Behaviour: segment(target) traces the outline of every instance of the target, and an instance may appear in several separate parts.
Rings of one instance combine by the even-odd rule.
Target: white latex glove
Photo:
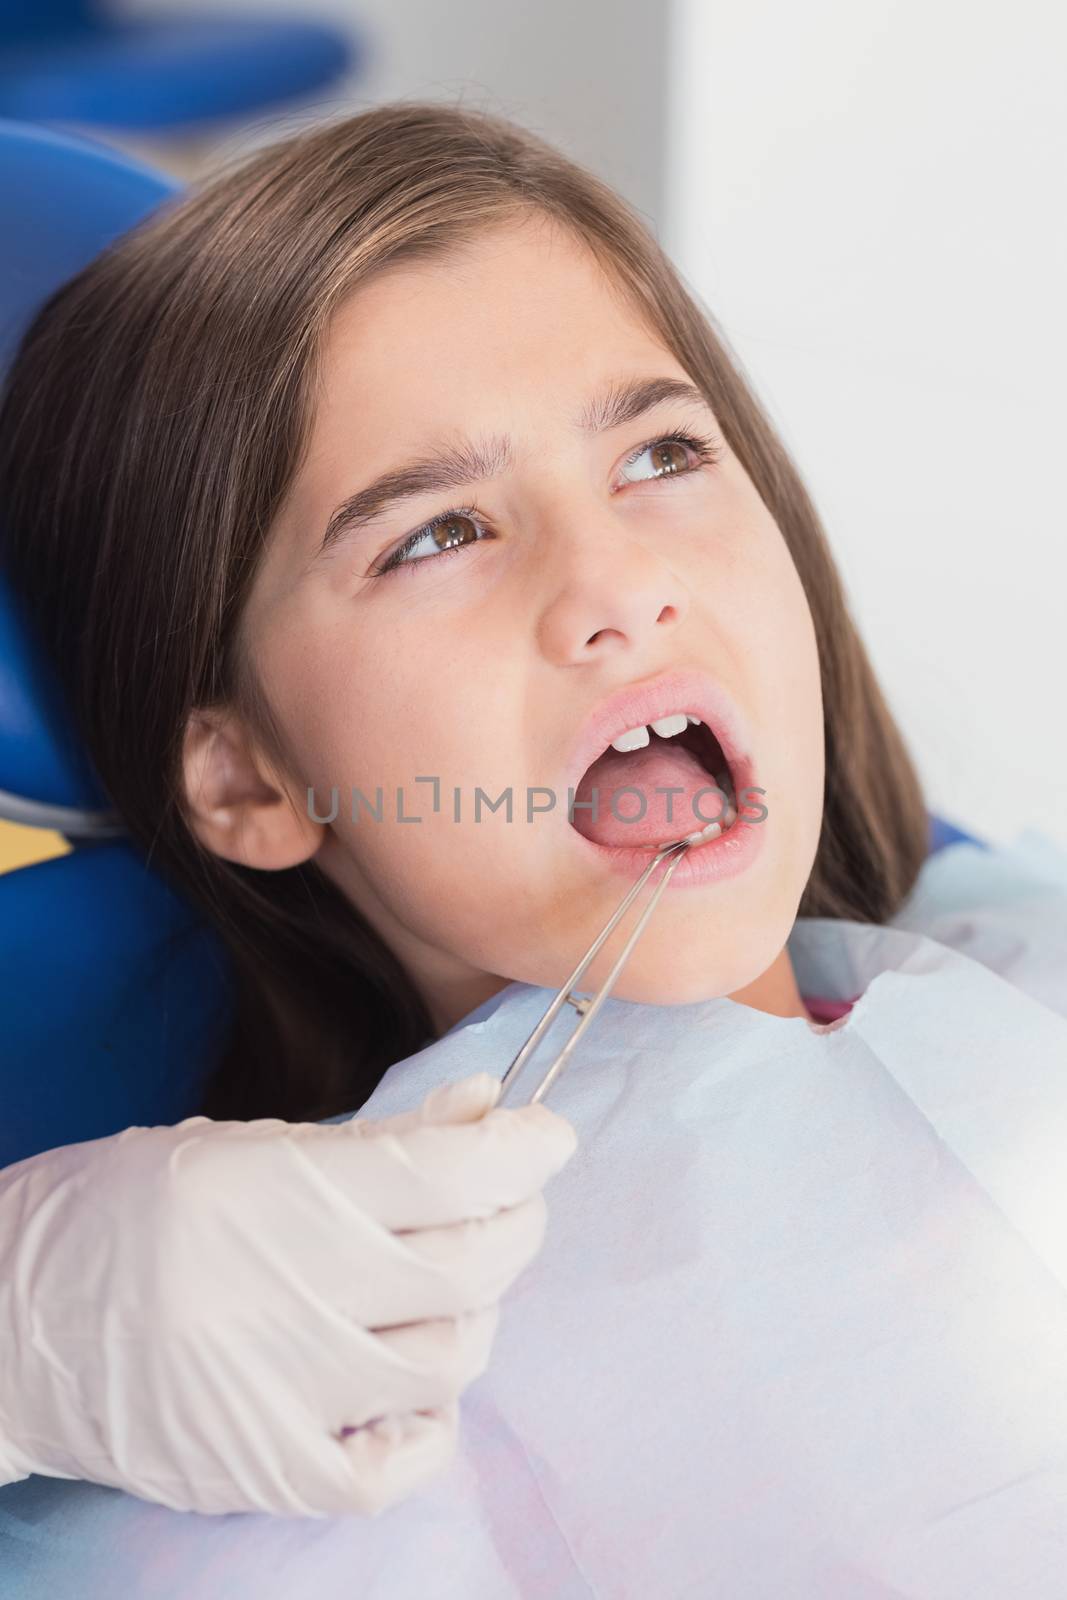
[[[212,1513],[256,1510],[288,1515],[377,1514],[438,1473],[455,1452],[459,1392],[486,1369],[503,1293],[541,1248],[546,1227],[545,1181],[566,1163],[578,1142],[572,1125],[546,1107],[494,1108],[500,1081],[483,1072],[433,1091],[415,1112],[330,1125],[278,1121],[216,1122],[201,1116],[48,1151],[0,1171],[0,1484],[38,1473],[114,1485],[171,1507]]]

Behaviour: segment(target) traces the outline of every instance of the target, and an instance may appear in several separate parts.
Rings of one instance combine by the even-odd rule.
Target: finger
[[[547,1203],[539,1190],[513,1207],[424,1229],[393,1231],[352,1200],[333,1176],[308,1157],[306,1145],[288,1143],[260,1147],[262,1162],[230,1161],[226,1151],[214,1152],[174,1201],[182,1226],[171,1230],[164,1264],[167,1281],[199,1283],[211,1291],[179,1298],[170,1315],[192,1335],[225,1325],[254,1306],[319,1326],[338,1319],[368,1327],[394,1325],[478,1309],[494,1302],[542,1244]],[[397,1171],[416,1182],[401,1161],[413,1136],[386,1136],[365,1146],[331,1151],[360,1163],[372,1148],[382,1159],[375,1167],[382,1185]],[[436,1204],[414,1214],[449,1215],[455,1208]]]
[[[287,1417],[309,1418],[316,1433],[323,1428],[336,1436],[343,1427],[365,1426],[378,1417],[441,1406],[456,1397],[486,1371],[500,1316],[499,1302],[466,1314],[371,1330],[360,1327],[322,1329],[317,1336],[306,1328],[295,1335],[293,1352],[285,1354],[275,1373],[272,1404],[283,1406]],[[268,1368],[271,1351],[269,1342],[255,1357],[259,1377]],[[242,1374],[238,1392],[250,1392],[250,1379]]]
[[[475,1121],[495,1106],[501,1091],[501,1080],[486,1072],[481,1072],[455,1082],[438,1085],[426,1098],[421,1109],[426,1121],[444,1123]]]
[[[539,1184],[558,1164],[558,1145],[523,1123],[534,1107],[518,1111],[495,1109],[477,1123],[413,1128],[409,1133],[350,1143],[339,1126],[305,1125],[322,1138],[207,1142],[171,1169],[172,1205],[183,1226],[170,1230],[170,1279],[210,1280],[215,1292],[183,1300],[181,1319],[196,1328],[224,1317],[235,1287],[229,1263],[238,1243],[244,1298],[294,1308],[317,1305],[323,1318],[337,1314],[371,1327],[460,1314],[495,1301],[542,1244],[545,1202]],[[492,1198],[517,1195],[517,1203],[490,1207]],[[566,1133],[565,1151],[574,1147],[574,1133],[558,1118]],[[413,1244],[427,1230],[439,1237]],[[464,1151],[474,1170],[463,1165]]]
[[[538,1194],[489,1218],[471,1219],[444,1227],[397,1234],[384,1230],[360,1253],[353,1272],[343,1276],[336,1251],[325,1265],[330,1271],[326,1302],[359,1327],[378,1329],[483,1310],[498,1301],[543,1246],[548,1211],[543,1195]]]
[[[335,1512],[352,1511],[376,1517],[441,1474],[455,1457],[459,1424],[459,1403],[454,1399],[440,1407],[381,1418],[334,1443],[341,1454],[341,1470],[336,1474],[339,1503],[327,1508]]]
[[[459,1123],[476,1121],[493,1107],[500,1095],[501,1081],[485,1071],[454,1082],[437,1085],[417,1109],[381,1118],[356,1118],[354,1124],[364,1137],[373,1137],[383,1132],[401,1133],[412,1127],[428,1123]]]
[[[382,1370],[380,1380],[370,1388],[364,1380],[357,1389],[350,1381],[333,1402],[345,1426],[363,1426],[382,1414],[405,1413],[440,1406],[455,1398],[487,1370],[500,1316],[499,1302],[490,1306],[454,1317],[436,1318],[404,1325],[371,1330]]]
[[[547,1223],[547,1203],[540,1192],[516,1206],[503,1209],[490,1218],[472,1218],[442,1227],[418,1230],[394,1235],[439,1278],[442,1294],[449,1296],[448,1315],[476,1309],[497,1302],[543,1247]]]
[[[492,1213],[520,1203],[542,1187],[570,1158],[577,1146],[577,1133],[567,1120],[538,1103],[516,1109],[495,1107],[475,1121],[454,1123],[419,1122],[400,1133],[385,1132],[371,1137],[351,1132],[351,1124],[303,1126],[295,1145],[347,1201],[392,1230],[438,1226]]]

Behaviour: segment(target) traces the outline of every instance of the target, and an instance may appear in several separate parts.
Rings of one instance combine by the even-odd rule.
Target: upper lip
[[[750,738],[744,716],[726,689],[704,672],[690,669],[667,672],[655,678],[628,685],[597,705],[581,727],[567,764],[567,787],[576,791],[585,772],[620,734],[678,711],[694,714],[710,727],[723,749],[737,793],[746,786],[751,776]]]

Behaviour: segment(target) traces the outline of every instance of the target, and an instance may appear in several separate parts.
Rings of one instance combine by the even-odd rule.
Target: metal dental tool
[[[696,835],[660,847],[647,867],[625,897],[515,1057],[504,1076],[497,1106],[517,1104],[516,1085],[526,1064],[564,1004],[570,1002],[582,1018],[526,1104],[542,1100],[608,996],[678,863]],[[575,998],[572,990],[613,929],[659,863],[670,855],[674,856],[656,887],[635,928],[599,991],[592,998]]]

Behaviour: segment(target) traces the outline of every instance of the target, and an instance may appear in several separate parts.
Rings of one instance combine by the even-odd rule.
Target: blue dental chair
[[[293,15],[230,15],[172,7],[169,13],[138,18],[114,13],[105,0],[0,0],[0,118],[122,129],[146,135],[198,133],[273,107],[301,102],[362,65],[366,45],[348,29],[304,16],[294,5]]]
[[[194,1112],[202,1082],[219,1057],[232,1011],[231,970],[222,942],[127,843],[70,725],[50,668],[19,619],[3,579],[0,505],[0,818],[57,831],[73,845],[70,854],[0,875],[0,1167],[54,1146],[110,1134],[130,1124],[172,1123]],[[20,334],[39,303],[114,238],[175,192],[175,184],[104,146],[31,125],[0,121],[0,226],[7,242],[0,263],[0,372],[6,367]],[[972,836],[939,817],[931,817],[930,851]]]
[[[123,838],[93,771],[72,734],[50,667],[18,617],[2,571],[3,512],[0,507],[0,818],[59,832],[73,847],[69,854],[0,875],[0,1166],[53,1146],[101,1136],[124,1126],[176,1121],[194,1111],[198,1090],[221,1051],[230,1014],[230,961],[222,943]],[[6,242],[0,258],[0,370],[5,370],[19,337],[39,303],[118,235],[175,192],[176,185],[105,146],[34,126],[0,121],[0,223]]]

